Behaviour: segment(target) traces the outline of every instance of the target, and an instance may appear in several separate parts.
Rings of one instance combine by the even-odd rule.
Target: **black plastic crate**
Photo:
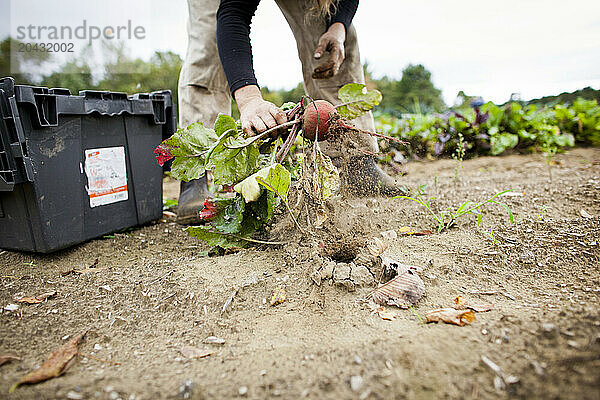
[[[158,219],[162,214],[162,170],[154,158],[153,149],[165,138],[170,136],[176,128],[176,110],[170,90],[130,96],[123,93],[92,91],[81,91],[77,97],[67,90],[15,85],[13,78],[2,78],[0,82],[0,248],[47,253],[116,231]]]

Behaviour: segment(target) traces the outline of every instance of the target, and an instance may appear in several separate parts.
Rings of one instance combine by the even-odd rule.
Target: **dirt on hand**
[[[260,246],[208,258],[204,244],[186,235],[171,219],[90,242],[46,256],[0,250],[0,354],[18,354],[20,359],[1,366],[0,392],[7,398],[132,399],[312,398],[316,399],[463,398],[596,399],[600,396],[600,149],[576,149],[556,157],[550,182],[546,163],[541,156],[484,157],[464,162],[457,182],[453,160],[407,164],[403,182],[412,189],[427,183],[427,196],[436,197],[436,208],[456,207],[466,200],[482,200],[505,189],[515,189],[501,199],[515,214],[515,224],[510,226],[502,208],[487,208],[480,226],[474,216],[467,216],[446,232],[422,236],[402,234],[408,232],[436,231],[437,225],[425,209],[410,200],[379,198],[332,199],[325,205],[329,216],[312,240],[301,239],[290,222],[286,246]],[[387,252],[396,262],[419,267],[426,294],[408,310],[372,305],[368,299],[381,275],[360,269],[362,254],[373,238],[385,239]],[[8,389],[56,349],[89,328],[76,361],[64,375],[35,385],[20,386],[9,396]],[[477,312],[475,321],[464,326],[423,323],[429,310],[451,307],[459,295],[467,305],[494,305],[488,312]],[[56,291],[38,304],[18,303],[18,298]],[[166,180],[166,194],[176,196],[178,183]],[[285,293],[285,300],[271,307],[270,302],[275,293]],[[319,271],[319,285],[315,284],[315,271]],[[394,230],[396,237],[381,234]]]

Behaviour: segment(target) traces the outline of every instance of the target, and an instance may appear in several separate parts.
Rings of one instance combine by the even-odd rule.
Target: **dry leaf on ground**
[[[369,302],[368,306],[371,310],[371,314],[375,314],[377,315],[382,319],[391,321],[396,319],[397,315],[396,313],[385,310],[384,306],[379,306],[373,302]]]
[[[8,354],[4,354],[0,355],[0,366],[6,363],[8,363],[14,360],[21,360],[21,358],[20,357]]]
[[[403,264],[398,264],[398,275],[386,283],[378,287],[373,293],[373,300],[380,305],[394,305],[403,308],[409,308],[407,307],[414,304],[424,295],[425,287],[423,282],[414,269]],[[406,267],[401,271],[402,267]]]
[[[391,321],[396,319],[397,314],[389,311],[387,311],[381,306],[375,310],[375,313],[382,319]]]
[[[91,272],[97,272],[102,270],[106,268],[107,267],[98,267],[99,260],[97,257],[92,264],[88,266],[79,269],[75,267],[69,269],[63,270],[59,270],[59,273],[63,276],[65,276],[71,274],[71,273],[76,274],[85,274]]]
[[[405,235],[424,236],[431,235],[434,233],[430,230],[428,230],[416,231],[406,226],[403,227],[399,229],[399,234]]]
[[[213,353],[209,350],[205,350],[190,346],[183,346],[180,350],[181,354],[185,357],[191,359],[197,359],[204,358],[209,356]]]
[[[33,297],[23,297],[17,300],[18,302],[30,304],[36,304],[44,302],[46,300],[51,297],[55,296],[57,292],[56,291],[52,291]]]
[[[85,332],[73,338],[56,350],[52,352],[39,368],[29,373],[19,380],[16,384],[12,386],[9,392],[11,393],[19,386],[23,384],[31,384],[40,382],[59,376],[67,370],[78,353],[78,344],[87,332]]]
[[[453,308],[444,308],[440,309],[432,310],[426,313],[425,317],[427,323],[434,322],[442,322],[450,324],[454,324],[459,326],[463,326],[472,323],[475,319],[475,313],[471,310],[457,310]]]
[[[274,291],[271,297],[270,303],[271,307],[282,303],[286,300],[287,295],[284,287],[279,287],[274,290]]]

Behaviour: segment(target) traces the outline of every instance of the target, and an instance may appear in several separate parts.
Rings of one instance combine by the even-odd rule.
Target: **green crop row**
[[[523,106],[515,101],[499,107],[491,102],[476,108],[448,111],[442,114],[408,114],[400,118],[381,113],[375,113],[376,130],[406,141],[410,144],[404,146],[393,143],[382,144],[382,151],[392,152],[395,148],[411,158],[436,157],[447,157],[455,155],[460,148],[465,157],[480,155],[497,155],[510,151],[539,151],[551,154],[576,145],[585,145],[600,146],[600,107],[595,100],[578,99],[571,105],[558,105],[548,108],[538,108],[534,105]]]

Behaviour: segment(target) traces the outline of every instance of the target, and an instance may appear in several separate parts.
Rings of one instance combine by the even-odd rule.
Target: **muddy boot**
[[[204,207],[204,202],[209,193],[206,176],[202,177],[202,178],[188,182],[182,181],[180,187],[180,193],[178,201],[176,222],[183,225],[187,225],[200,223],[201,221],[198,214]]]
[[[344,182],[345,190],[349,193],[358,196],[390,196],[405,195],[409,193],[409,189],[387,174],[377,165],[373,156],[366,155],[364,156],[357,156],[351,157],[344,171]]]

